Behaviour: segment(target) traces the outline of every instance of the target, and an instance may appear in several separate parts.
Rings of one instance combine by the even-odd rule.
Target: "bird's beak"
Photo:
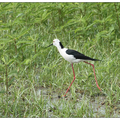
[[[48,46],[46,48],[51,46],[52,44],[53,46],[53,43]]]

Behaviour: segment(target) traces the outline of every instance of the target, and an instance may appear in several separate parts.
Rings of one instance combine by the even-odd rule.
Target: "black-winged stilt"
[[[62,43],[57,39],[54,39],[52,44],[51,43],[48,47],[52,45],[53,45],[56,46],[59,52],[64,59],[71,63],[72,68],[74,77],[73,80],[67,90],[64,96],[66,96],[67,93],[70,88],[76,77],[75,76],[74,68],[73,67],[73,63],[77,63],[82,61],[88,64],[92,65],[95,79],[97,87],[98,87],[100,91],[101,91],[101,90],[97,82],[96,76],[95,73],[94,65],[90,63],[86,62],[87,61],[99,61],[101,60],[91,58],[87,56],[85,56],[85,55],[80,53],[77,51],[69,49],[63,47]]]

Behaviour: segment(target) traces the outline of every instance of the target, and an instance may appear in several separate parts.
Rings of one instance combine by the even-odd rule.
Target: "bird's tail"
[[[91,60],[96,61],[100,61],[102,60],[96,59],[92,59]]]

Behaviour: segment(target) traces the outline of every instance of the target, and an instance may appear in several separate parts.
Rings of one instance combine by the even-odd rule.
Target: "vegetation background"
[[[120,117],[120,3],[0,3],[0,117]],[[102,92],[100,92],[95,83],[94,75],[92,69],[92,67],[82,62],[74,65],[76,75],[76,79],[69,91],[66,98],[61,98],[60,96],[64,95],[66,90],[73,79],[72,69],[69,63],[62,58],[58,52],[56,47],[51,47],[47,49],[45,47],[52,43],[54,38],[59,38],[65,47],[77,50],[82,53],[93,58],[103,60],[100,62],[94,62],[97,79]]]

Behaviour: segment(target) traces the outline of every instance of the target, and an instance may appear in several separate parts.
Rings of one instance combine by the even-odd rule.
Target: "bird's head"
[[[52,44],[51,44],[48,46],[46,47],[51,47],[49,46],[53,45],[57,47],[60,46],[60,42],[59,39],[54,39]]]
[[[59,47],[60,43],[59,39],[54,39],[53,41],[53,45],[57,47],[58,45]]]

